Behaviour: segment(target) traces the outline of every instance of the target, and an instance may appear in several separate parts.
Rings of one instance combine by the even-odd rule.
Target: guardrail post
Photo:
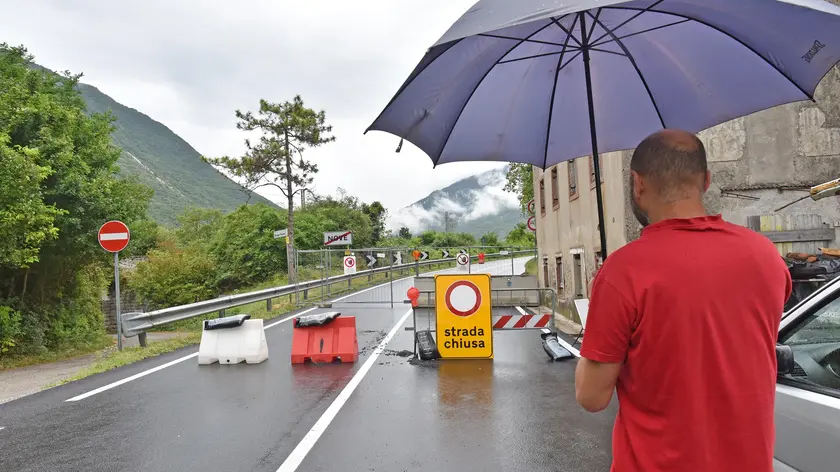
[[[225,310],[223,309],[218,311],[218,318],[223,318],[225,315]]]
[[[266,300],[266,308],[267,312],[271,312],[273,308],[272,305],[272,299],[270,298]]]
[[[142,348],[146,348],[147,346],[147,332],[143,332],[138,334],[138,340],[139,344]]]

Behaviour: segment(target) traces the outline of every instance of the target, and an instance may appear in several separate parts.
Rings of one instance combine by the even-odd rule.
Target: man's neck
[[[655,209],[651,209],[649,213],[650,222],[651,224],[670,219],[685,219],[709,216],[701,200],[691,199],[689,200],[679,200]]]

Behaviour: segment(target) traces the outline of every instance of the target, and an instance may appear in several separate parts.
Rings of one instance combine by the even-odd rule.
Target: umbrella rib
[[[547,166],[547,161],[550,139],[550,134],[552,126],[552,119],[557,87],[557,83],[562,66],[565,50],[565,48],[568,44],[571,34],[568,33],[564,41],[564,49],[561,53],[557,63],[549,105],[549,113],[547,123],[546,137],[544,155],[544,163],[542,167],[543,171]],[[573,30],[578,19],[577,14],[571,25]],[[573,57],[569,62],[575,58]]]
[[[568,30],[563,26],[560,24],[558,20],[552,17],[551,19],[553,23],[563,31],[573,40],[578,44],[578,47],[583,47],[582,43],[575,37],[574,36],[571,31],[572,30],[573,30],[576,23],[577,22],[573,22],[571,30]],[[562,17],[561,20],[563,19]]]
[[[580,49],[573,46],[570,46],[560,51],[558,51],[527,56],[519,58],[511,59],[499,62],[499,65],[520,61],[530,59],[545,57],[554,55],[563,54],[567,51],[580,51]],[[606,52],[611,52],[609,51],[603,51]]]
[[[539,28],[525,38],[521,39],[500,57],[484,74],[473,89],[456,117],[450,130],[440,149],[437,158],[432,160],[435,166],[436,166],[450,139],[458,122],[467,106],[478,89],[489,74],[500,62],[505,57],[527,40],[554,24],[550,22]]]
[[[683,18],[687,20],[696,22],[709,28],[713,29],[735,41],[763,60],[767,64],[779,73],[785,78],[810,100],[815,102],[813,95],[808,92],[791,77],[783,71],[775,64],[748,44],[724,30],[703,20],[690,17],[679,13],[650,9],[652,10],[644,10],[655,13],[659,13]],[[619,6],[609,6],[604,8],[622,10],[639,11],[638,8]]]
[[[683,19],[667,24],[632,33],[622,36],[618,36],[615,40],[621,40],[642,34],[654,31],[668,27],[677,25],[685,23],[691,21],[688,19]],[[603,42],[592,43],[592,46],[601,46],[616,41],[611,39]],[[604,37],[605,37],[610,34],[605,34]],[[613,29],[613,33],[617,30]]]
[[[648,12],[663,2],[665,0],[659,0],[643,9],[633,9],[639,12],[635,14],[615,27],[612,31],[614,32],[626,25],[646,12]],[[604,38],[610,34],[607,32],[602,35],[590,44],[596,44]],[[602,7],[599,11],[604,9],[609,7]]]
[[[647,82],[637,64],[632,54],[623,42],[617,38],[613,30],[611,30],[598,20],[593,17],[594,22],[602,27],[607,33],[610,36],[614,39],[616,43],[622,50],[631,64],[634,68],[643,84],[660,121],[662,128],[666,128],[666,126],[661,112],[653,95],[648,83]],[[591,18],[593,16],[587,12]]]
[[[552,42],[548,41],[536,40],[525,38],[520,38],[508,36],[486,33],[480,33],[475,36],[489,37],[491,38],[502,39],[520,41],[524,42],[556,46],[562,46],[561,43]]]

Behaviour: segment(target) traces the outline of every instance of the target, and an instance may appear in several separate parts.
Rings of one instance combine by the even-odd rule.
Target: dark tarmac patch
[[[392,350],[386,350],[382,353],[388,356],[396,356],[406,358],[414,356],[414,352],[407,350],[396,351]]]

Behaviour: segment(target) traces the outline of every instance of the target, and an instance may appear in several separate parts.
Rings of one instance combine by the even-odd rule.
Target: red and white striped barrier
[[[547,314],[541,315],[535,315],[526,314],[522,315],[506,315],[493,317],[494,322],[493,327],[494,330],[522,329],[538,329],[547,327],[551,320],[551,315]]]

